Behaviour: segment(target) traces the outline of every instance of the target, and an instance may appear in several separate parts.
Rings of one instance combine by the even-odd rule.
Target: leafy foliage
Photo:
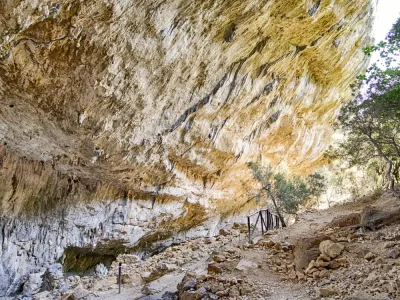
[[[314,173],[314,174],[309,175],[306,180],[307,180],[307,184],[311,194],[317,198],[326,191],[326,178],[322,175],[318,173]]]
[[[294,178],[293,180],[287,179],[284,175],[279,173],[274,175],[274,183],[273,187],[277,199],[281,200],[280,202],[284,212],[288,214],[295,214],[298,210],[300,205],[304,203],[308,199],[310,195],[310,191],[307,187],[305,183],[298,178]]]
[[[373,159],[383,160],[387,166],[386,175],[389,187],[393,189],[394,185],[393,171],[399,168],[397,166],[400,160],[400,66],[399,62],[400,56],[400,19],[398,19],[384,41],[375,46],[366,47],[363,52],[369,56],[374,52],[379,52],[381,60],[370,67],[364,75],[359,76],[357,82],[352,86],[353,92],[353,99],[342,108],[339,117],[339,125],[346,138],[344,142],[340,144],[338,154],[348,160],[351,165],[366,165]]]
[[[275,173],[268,167],[260,167],[257,163],[251,162],[248,165],[256,179],[260,182],[262,189],[266,194],[266,195],[273,203],[275,211],[279,217],[283,226],[285,226],[284,215],[287,214],[295,214],[306,201],[315,196],[318,196],[325,190],[324,177],[318,174],[311,175],[305,180],[303,180],[299,177],[295,177],[289,178],[281,173]]]

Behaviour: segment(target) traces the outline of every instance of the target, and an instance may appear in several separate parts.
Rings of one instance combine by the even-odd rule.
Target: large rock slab
[[[352,213],[347,215],[336,217],[334,218],[330,224],[330,227],[344,227],[355,226],[360,225],[361,221],[361,217],[360,213]]]
[[[379,207],[369,206],[365,207],[361,213],[361,225],[365,228],[372,230],[375,230],[383,226],[391,225],[400,223],[400,205],[394,208],[392,205],[388,207],[381,206]]]
[[[297,271],[302,271],[306,269],[309,265],[312,260],[316,260],[320,254],[319,246],[321,242],[329,239],[329,237],[325,235],[320,235],[316,236],[306,237],[301,237],[296,240],[293,245],[295,250],[293,252],[294,256],[294,260],[295,266]]]

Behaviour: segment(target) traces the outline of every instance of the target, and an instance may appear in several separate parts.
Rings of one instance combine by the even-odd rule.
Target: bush
[[[281,173],[275,173],[268,167],[261,167],[256,163],[252,162],[248,164],[254,176],[259,182],[261,185],[261,189],[260,194],[264,192],[268,198],[272,201],[275,211],[278,216],[283,227],[285,227],[286,223],[284,217],[285,214],[295,214],[299,209],[303,205],[309,200],[314,197],[318,197],[325,189],[324,177],[318,174],[312,174],[305,180],[295,176],[290,178]]]

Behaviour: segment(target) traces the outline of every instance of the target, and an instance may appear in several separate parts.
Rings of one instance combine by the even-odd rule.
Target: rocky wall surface
[[[65,247],[87,245],[80,240],[87,230],[98,228],[91,246],[109,237],[116,227],[111,216],[123,200],[131,218],[142,213],[137,203],[148,203],[159,208],[143,214],[147,219],[173,214],[157,225],[158,237],[163,239],[233,214],[250,209],[255,204],[248,199],[248,191],[256,186],[245,163],[256,160],[293,173],[306,173],[324,163],[323,153],[329,144],[333,124],[340,106],[350,95],[349,85],[367,65],[361,48],[371,43],[369,35],[372,18],[372,6],[369,0],[339,1],[326,0],[248,1],[206,1],[194,0],[154,1],[80,0],[50,1],[4,0],[0,8],[0,222],[2,227],[1,282],[3,292],[10,282],[17,283],[31,268],[60,258]],[[146,240],[146,222],[139,222],[142,229],[127,231],[124,241],[134,248]],[[36,256],[28,257],[30,246],[18,247],[21,235],[42,249]],[[89,222],[82,225],[64,225],[64,218]],[[68,228],[64,241],[57,243],[58,232]],[[93,210],[102,216],[92,217],[88,211]],[[48,236],[53,245],[38,235]],[[99,230],[100,221],[106,232]],[[39,225],[51,222],[50,227]],[[169,234],[162,236],[166,228]]]
[[[0,271],[1,276],[0,285],[1,295],[12,294],[21,289],[29,274],[45,271],[46,266],[58,261],[63,264],[65,272],[71,272],[77,274],[85,274],[84,272],[93,270],[98,263],[110,264],[120,253],[133,252],[145,257],[155,252],[162,250],[170,244],[181,242],[189,238],[215,235],[222,224],[217,219],[209,220],[200,225],[202,222],[192,214],[196,207],[181,203],[172,203],[161,205],[155,204],[150,201],[133,201],[125,199],[118,199],[93,203],[82,204],[56,211],[46,217],[34,218],[18,218],[14,219],[3,217],[0,221],[1,234],[0,239],[0,254],[1,258]],[[187,219],[186,214],[192,217]]]

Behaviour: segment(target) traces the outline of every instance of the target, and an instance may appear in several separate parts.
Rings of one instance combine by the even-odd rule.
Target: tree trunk
[[[287,227],[287,226],[282,215],[281,214],[281,213],[276,203],[276,201],[270,190],[267,187],[266,190],[269,196],[270,196],[275,208],[277,214],[282,225],[282,227]]]
[[[281,214],[277,212],[278,216],[282,225],[282,227],[287,227],[287,226],[284,220],[283,216],[281,216]]]
[[[326,192],[326,198],[329,209],[331,207],[331,203],[330,198]]]
[[[395,180],[395,185],[397,181],[398,183],[399,181],[399,172],[400,164],[398,162],[394,162],[393,165],[393,169],[392,174]]]
[[[393,166],[393,165],[392,161],[388,160],[387,161],[387,175],[388,183],[388,187],[390,190],[394,190],[394,180],[391,174]]]
[[[393,166],[393,162],[389,159],[389,157],[385,155],[380,147],[380,145],[373,139],[371,135],[367,135],[370,141],[374,146],[378,152],[381,157],[386,161],[387,165],[387,170],[386,174],[388,181],[388,187],[390,190],[394,190],[394,180],[391,174]]]

